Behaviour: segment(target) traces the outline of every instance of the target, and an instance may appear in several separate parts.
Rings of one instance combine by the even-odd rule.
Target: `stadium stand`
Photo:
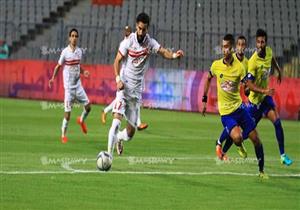
[[[121,5],[104,5],[92,4],[90,0],[0,0],[1,5],[0,34],[0,39],[5,40],[12,49],[11,58],[23,58],[53,60],[57,60],[59,49],[65,46],[67,38],[67,31],[72,27],[78,28],[80,32],[80,45],[87,51],[83,62],[108,64],[112,63],[119,43],[122,38],[122,30],[125,25],[134,26],[135,16],[142,11],[148,12],[151,18],[150,34],[166,47],[172,49],[183,48],[187,54],[181,62],[176,61],[168,62],[157,56],[152,58],[150,65],[163,68],[208,69],[212,60],[219,57],[219,46],[221,37],[226,33],[241,34],[245,35],[249,41],[250,49],[247,53],[248,57],[252,52],[255,45],[255,31],[260,27],[267,30],[269,36],[268,43],[275,51],[280,64],[292,64],[285,68],[289,75],[299,77],[300,25],[300,0],[254,0],[250,1],[242,0],[191,0],[187,1],[171,0],[124,0]],[[48,53],[43,53],[46,48]]]

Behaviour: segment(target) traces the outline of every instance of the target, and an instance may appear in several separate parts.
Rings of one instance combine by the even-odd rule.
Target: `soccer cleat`
[[[117,144],[116,147],[117,153],[119,156],[122,155],[124,147],[123,146],[123,142],[124,141],[120,140],[115,144]]]
[[[68,140],[67,136],[63,136],[61,137],[61,141],[63,144],[67,143]]]
[[[218,144],[216,146],[216,153],[217,157],[221,160],[227,161],[229,159],[227,155],[224,153],[223,154],[222,147],[222,146]]]
[[[291,165],[293,162],[286,154],[285,154],[281,156],[281,163],[287,166]]]
[[[223,158],[222,146],[218,144],[216,146],[216,155],[221,161]]]
[[[85,123],[83,122],[81,122],[80,117],[77,117],[77,125],[78,123],[81,127],[82,132],[85,134],[87,134],[87,127]]]
[[[137,128],[138,131],[141,131],[147,128],[148,126],[148,124],[146,123],[141,123]]]
[[[106,113],[103,111],[102,110],[101,116],[101,120],[102,124],[106,124]]]
[[[269,179],[269,176],[263,172],[259,172],[259,175],[258,175],[260,179],[266,179],[264,180]]]
[[[247,152],[242,142],[241,146],[237,146],[237,150],[240,156],[245,159],[246,157],[247,159]]]

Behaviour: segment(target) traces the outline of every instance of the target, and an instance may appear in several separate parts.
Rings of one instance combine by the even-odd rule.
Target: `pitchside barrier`
[[[207,71],[201,71],[177,69],[167,69],[151,68],[146,72],[143,97],[143,106],[148,107],[184,111],[200,112],[202,105],[201,101],[202,99],[204,83],[207,76]],[[0,96],[5,97],[46,100],[63,101],[64,95],[62,73],[59,73],[54,83],[52,88],[48,88],[48,81],[53,72],[56,62],[33,60],[2,60],[0,63]],[[108,104],[114,99],[116,88],[115,79],[112,65],[82,65],[83,68],[90,71],[90,79],[81,78],[83,85],[91,102],[97,104]],[[274,99],[280,114],[282,118],[295,120],[299,119],[300,101],[300,78],[284,78],[281,84],[277,84],[277,79],[271,76],[270,83],[270,87],[275,88],[275,92]],[[214,78],[208,96],[208,102],[207,111],[211,113],[218,113],[217,105],[216,82]],[[243,96],[244,101],[248,99]]]

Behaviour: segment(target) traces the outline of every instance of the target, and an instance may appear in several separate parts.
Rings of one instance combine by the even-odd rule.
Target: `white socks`
[[[122,140],[127,141],[131,140],[131,137],[128,136],[127,129],[126,128],[124,129],[123,130],[118,132],[117,137],[118,140]]]
[[[82,113],[80,118],[80,122],[84,122],[89,113],[89,112],[86,111],[84,107],[84,109]]]
[[[114,104],[115,106],[115,100],[117,99],[113,100],[107,107],[105,107],[103,111],[106,113],[110,112],[111,111],[112,111]]]
[[[113,155],[114,147],[115,144],[117,139],[117,134],[119,129],[121,125],[121,121],[118,119],[113,119],[111,127],[109,131],[108,138],[108,153],[112,155]]]
[[[66,134],[68,125],[68,121],[64,118],[63,119],[62,126],[61,130],[62,128],[62,136],[63,138]]]

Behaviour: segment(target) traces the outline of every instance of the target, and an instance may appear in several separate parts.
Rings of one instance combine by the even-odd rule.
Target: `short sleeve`
[[[119,50],[119,54],[120,52],[122,56],[124,57],[128,56],[127,55],[130,44],[130,39],[125,39],[120,43]]]
[[[155,39],[151,38],[150,43],[152,49],[151,53],[157,53],[161,46]]]
[[[248,62],[248,79],[251,79],[252,77],[255,78],[256,76],[256,63],[254,58],[252,56]]]
[[[64,49],[61,53],[60,57],[58,61],[59,66],[60,65],[64,65],[63,64],[65,60],[65,51]]]
[[[210,71],[209,72],[211,76],[215,76],[216,74],[216,66],[215,62],[213,62],[210,68]]]

